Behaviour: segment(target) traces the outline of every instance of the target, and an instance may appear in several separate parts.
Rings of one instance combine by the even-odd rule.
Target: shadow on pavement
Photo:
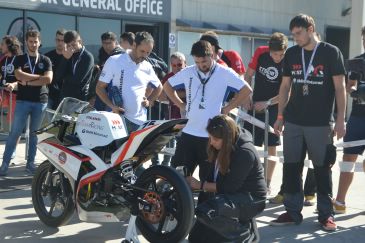
[[[281,205],[274,205],[277,207],[266,208],[263,214],[258,217],[257,222],[263,224],[263,225],[259,227],[259,233],[261,237],[260,243],[265,242],[276,242],[285,243],[310,241],[321,242],[341,243],[344,242],[357,242],[365,237],[365,224],[351,227],[338,227],[337,231],[333,232],[327,232],[321,229],[321,228],[316,215],[309,217],[305,217],[303,221],[300,225],[274,226],[270,226],[266,220],[260,219],[260,216],[266,216],[276,218],[280,212],[284,211],[284,207]],[[363,215],[363,211],[355,214],[351,214],[343,216],[336,216],[336,223],[350,219],[353,219],[354,217]]]
[[[8,223],[0,225],[0,242],[5,242],[8,240],[14,242],[37,242],[41,241],[64,242],[79,242],[97,243],[109,241],[114,241],[119,242],[122,237],[122,232],[125,232],[126,227],[122,227],[122,223],[97,224],[92,228],[84,229],[78,225],[79,221],[74,224],[68,224],[67,226],[63,226],[59,228],[52,228],[45,225],[38,220],[29,220],[25,221],[20,221],[12,223]],[[72,233],[68,233],[70,228],[72,229]]]

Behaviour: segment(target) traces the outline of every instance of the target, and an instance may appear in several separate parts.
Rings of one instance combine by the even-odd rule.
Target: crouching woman
[[[188,182],[193,190],[200,190],[214,194],[211,198],[198,204],[196,211],[197,220],[189,236],[189,242],[241,242],[254,236],[252,219],[264,210],[266,197],[266,186],[263,169],[259,157],[258,153],[252,142],[252,137],[249,132],[243,130],[241,131],[233,119],[225,115],[219,115],[209,120],[207,130],[209,134],[208,153],[208,160],[215,164],[211,173],[211,177],[204,181],[199,181],[192,177],[187,177]]]

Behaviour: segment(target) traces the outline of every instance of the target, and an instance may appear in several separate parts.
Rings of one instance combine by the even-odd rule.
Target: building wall
[[[176,19],[214,23],[252,26],[261,29],[276,29],[289,32],[288,28],[290,20],[299,13],[305,13],[314,17],[316,22],[316,30],[325,40],[325,30],[327,26],[345,27],[349,28],[351,25],[351,14],[342,16],[343,11],[351,6],[351,0],[245,0],[229,0],[225,1],[217,0],[173,0],[171,7],[171,32],[176,34],[177,40],[176,48],[171,48],[170,52],[177,50],[184,52],[188,57],[188,61],[192,63],[192,58],[188,55],[190,50],[191,44],[199,38],[200,34],[204,32],[204,29],[184,28],[176,25]],[[269,35],[264,36],[258,35],[256,39],[251,36],[246,36],[242,33],[232,33],[228,31],[221,31],[217,29],[219,36],[221,46],[225,49],[234,49],[240,53],[246,65],[251,57],[254,50],[258,45],[266,44]]]
[[[351,0],[261,0],[229,0],[225,1],[217,0],[172,0],[172,23],[177,18],[209,22],[230,23],[244,25],[250,25],[260,27],[274,27],[280,29],[288,29],[289,20],[298,13],[305,13],[314,17],[317,25],[317,31],[323,35],[325,26],[330,25],[345,27],[350,27],[351,21],[351,15],[341,16],[343,10],[351,6]]]
[[[183,19],[193,21],[250,26],[265,29],[276,29],[289,32],[289,22],[296,15],[300,13],[304,13],[314,17],[316,24],[316,31],[321,35],[322,39],[326,40],[325,32],[328,26],[337,27],[351,28],[351,40],[349,57],[351,58],[363,51],[360,33],[360,29],[364,22],[364,14],[365,8],[364,0],[253,0],[172,0],[171,11],[171,32],[176,34],[177,46],[170,51],[179,50],[187,55],[188,64],[193,64],[193,59],[189,54],[192,43],[199,39],[200,35],[207,30],[200,28],[201,29],[181,27],[176,25],[176,19]],[[257,46],[266,44],[268,36],[245,35],[245,33],[233,33],[216,29],[219,35],[220,46],[226,49],[234,49],[240,53],[246,67],[254,51]],[[351,109],[351,100],[348,104],[348,114]],[[294,45],[293,41],[288,45]],[[351,7],[355,8],[347,11]]]

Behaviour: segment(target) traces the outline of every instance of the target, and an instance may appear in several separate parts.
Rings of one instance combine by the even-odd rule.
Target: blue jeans
[[[28,116],[30,116],[30,125],[29,146],[27,162],[27,166],[30,165],[34,165],[35,158],[37,149],[37,135],[33,133],[40,128],[41,122],[43,117],[43,113],[47,107],[47,103],[31,102],[29,101],[17,100],[14,115],[14,119],[11,130],[7,139],[4,153],[3,158],[2,168],[7,169],[9,165],[12,155],[16,148],[17,140],[21,134],[25,127]]]

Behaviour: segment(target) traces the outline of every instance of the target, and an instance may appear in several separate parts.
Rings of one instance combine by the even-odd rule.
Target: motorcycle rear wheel
[[[144,188],[150,192],[139,192],[139,196],[154,206],[149,210],[139,208],[139,213],[136,219],[136,225],[139,230],[146,239],[151,242],[169,242],[174,243],[179,242],[185,238],[191,229],[194,215],[194,205],[192,193],[184,178],[172,168],[164,166],[154,166],[145,170],[137,180],[135,185]]]
[[[67,224],[74,212],[75,208],[72,191],[69,180],[47,160],[42,163],[38,168],[32,180],[32,199],[34,208],[40,220],[49,227],[58,227]],[[50,175],[50,180],[47,186],[46,182],[47,175]],[[63,184],[61,186],[62,180]]]

